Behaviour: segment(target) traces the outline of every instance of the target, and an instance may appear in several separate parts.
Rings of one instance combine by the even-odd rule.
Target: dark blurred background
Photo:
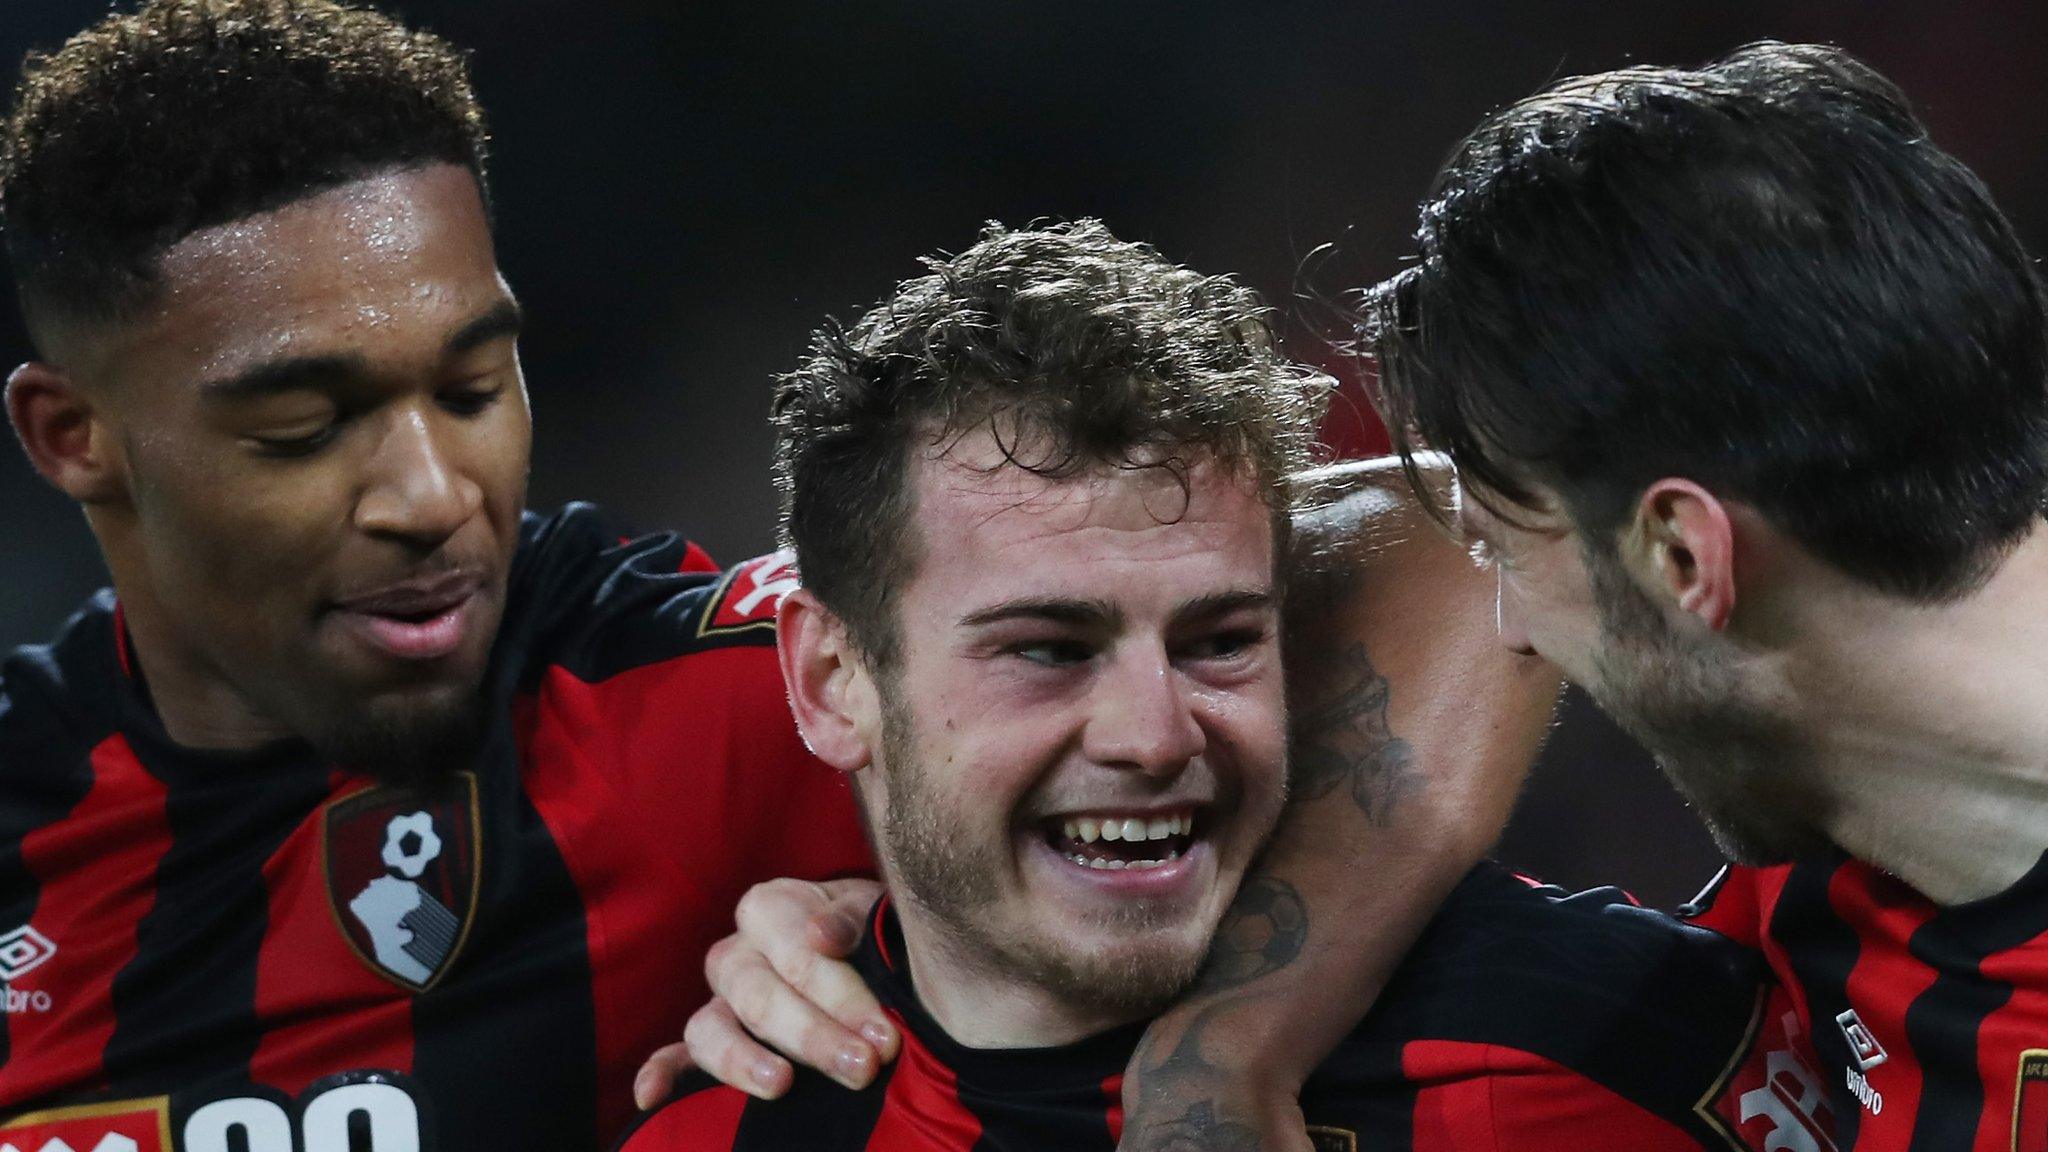
[[[1179,2],[888,0],[866,3],[685,4],[667,0],[408,0],[387,6],[475,51],[475,77],[493,121],[501,261],[531,314],[523,347],[537,424],[533,503],[594,499],[639,527],[678,526],[729,561],[770,547],[772,508],[764,409],[770,375],[790,367],[822,316],[850,316],[916,270],[918,254],[968,245],[981,221],[1093,216],[1206,272],[1234,271],[1291,311],[1294,351],[1330,365],[1328,298],[1393,272],[1408,249],[1414,205],[1446,150],[1486,111],[1564,75],[1637,63],[1698,63],[1760,37],[1837,43],[1873,62],[1916,98],[1939,141],[1976,168],[2037,253],[2048,247],[2048,7],[2035,0],[1684,3],[1538,0]],[[1572,886],[1615,880],[1660,904],[1685,900],[1716,866],[1714,849],[1636,747],[1573,699],[1500,853],[1511,862]],[[0,645],[43,639],[104,576],[80,515],[0,448]],[[106,0],[0,0],[0,53],[13,69],[25,49],[53,47],[107,10]],[[0,305],[0,358],[9,366],[29,356],[8,285]],[[1341,402],[1330,436],[1349,447],[1372,441],[1356,402]]]

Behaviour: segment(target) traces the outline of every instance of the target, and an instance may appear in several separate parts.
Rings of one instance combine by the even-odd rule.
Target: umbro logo
[[[1852,1009],[1841,1013],[1835,1018],[1856,1062],[1858,1071],[1866,1072],[1886,1062],[1888,1055],[1871,1030],[1861,1022],[1856,1012]]]
[[[57,946],[31,925],[23,925],[0,935],[0,982],[11,982],[41,966],[55,955]]]

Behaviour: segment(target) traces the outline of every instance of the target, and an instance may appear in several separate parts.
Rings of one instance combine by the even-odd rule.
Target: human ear
[[[818,758],[843,771],[856,772],[874,761],[870,735],[879,731],[879,699],[871,675],[851,645],[844,623],[809,590],[800,588],[783,598],[777,614],[777,653],[793,713],[806,744]]]
[[[1621,545],[1626,563],[1640,584],[1667,599],[1680,612],[1694,617],[1714,632],[1724,630],[1735,609],[1737,588],[1734,566],[1734,532],[1726,505],[1703,487],[1686,479],[1666,478],[1649,485],[1638,502],[1633,521],[1622,535]]]
[[[123,464],[114,439],[90,396],[60,368],[34,360],[18,366],[8,378],[5,397],[9,419],[34,469],[53,485],[82,504],[102,503],[120,496],[124,486]]]

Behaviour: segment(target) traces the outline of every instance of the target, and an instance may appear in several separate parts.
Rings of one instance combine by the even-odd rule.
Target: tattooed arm
[[[1130,1152],[1229,1152],[1309,1148],[1295,1097],[1309,1072],[1358,1021],[1445,894],[1497,837],[1547,725],[1560,684],[1547,665],[1506,652],[1495,637],[1493,577],[1479,569],[1422,514],[1397,466],[1376,462],[1334,470],[1330,482],[1348,494],[1320,512],[1297,518],[1289,588],[1287,653],[1292,723],[1292,792],[1287,813],[1261,865],[1244,882],[1194,992],[1150,1027],[1130,1066],[1123,1093],[1128,1115],[1121,1147]]]

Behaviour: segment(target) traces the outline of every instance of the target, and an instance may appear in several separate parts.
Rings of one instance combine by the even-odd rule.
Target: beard
[[[479,684],[449,686],[408,698],[374,699],[330,717],[307,735],[317,754],[329,762],[366,773],[391,786],[430,790],[475,764],[487,731],[486,712]]]
[[[1622,728],[1652,753],[1662,771],[1704,822],[1720,850],[1737,863],[1756,866],[1782,863],[1826,849],[1828,841],[1818,830],[1818,806],[1803,777],[1803,744],[1795,724],[1770,705],[1724,649],[1696,642],[1669,627],[1658,606],[1636,586],[1615,557],[1586,548],[1585,563],[1600,618],[1601,641],[1594,654],[1594,678],[1584,686],[1591,697]]]
[[[1061,1002],[1101,1014],[1134,1018],[1155,1014],[1191,985],[1206,955],[1206,938],[1187,945],[1182,939],[1183,916],[1144,902],[1091,920],[1123,943],[1111,949],[1082,952],[1058,947],[1033,932],[1029,923],[1006,927],[999,920],[1000,878],[1010,847],[1007,837],[982,839],[957,834],[976,822],[953,819],[954,807],[934,785],[917,756],[912,719],[885,678],[881,687],[886,796],[876,833],[893,894],[926,914],[955,958],[1010,981],[1031,984],[1054,994]]]

